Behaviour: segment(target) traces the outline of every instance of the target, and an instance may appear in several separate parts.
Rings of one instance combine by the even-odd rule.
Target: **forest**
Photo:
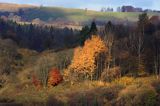
[[[9,20],[0,19],[0,103],[11,103],[19,106],[23,105],[30,106],[102,106],[160,106],[160,28],[160,21],[152,20],[157,16],[149,17],[147,13],[143,13],[139,15],[138,20],[135,25],[125,24],[127,25],[119,24],[115,24],[111,21],[106,22],[103,26],[98,26],[94,18],[90,25],[84,25],[81,30],[69,28],[58,28],[51,26],[43,26],[32,24],[22,24]]]

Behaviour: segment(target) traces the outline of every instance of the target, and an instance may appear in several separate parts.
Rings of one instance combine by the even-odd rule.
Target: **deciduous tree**
[[[79,74],[82,74],[87,76],[88,75],[91,79],[92,81],[93,77],[94,73],[95,75],[95,71],[97,67],[96,60],[97,59],[99,55],[104,53],[108,50],[105,44],[101,38],[99,36],[93,35],[91,38],[91,39],[86,40],[83,48],[80,47],[75,49],[74,55],[71,65],[69,66],[69,70],[75,72]]]

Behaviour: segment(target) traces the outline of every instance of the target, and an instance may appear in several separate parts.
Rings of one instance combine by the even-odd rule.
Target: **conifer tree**
[[[90,35],[96,35],[98,31],[95,21],[93,21],[91,25],[90,31]]]

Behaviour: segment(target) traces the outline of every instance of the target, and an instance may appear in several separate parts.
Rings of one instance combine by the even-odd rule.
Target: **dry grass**
[[[22,5],[14,4],[4,3],[0,3],[0,11],[8,11],[13,12],[17,11],[21,8],[32,8],[37,6],[27,5]]]
[[[135,81],[136,80],[132,77],[122,77],[122,78],[114,80],[112,83],[117,84],[124,85],[125,86],[132,85]]]
[[[132,104],[133,103],[137,104],[141,103],[138,101],[143,101],[143,96],[145,96],[146,101],[150,101],[146,103],[153,104],[151,103],[155,104],[155,102],[153,98],[155,99],[155,95],[159,92],[159,80],[155,79],[154,75],[153,77],[140,78],[124,77],[111,83],[108,83],[100,81],[89,81],[74,83],[72,86],[69,82],[64,82],[52,88],[42,88],[38,90],[31,84],[33,83],[29,83],[29,80],[23,79],[21,79],[22,81],[16,84],[8,84],[4,87],[0,89],[0,100],[2,100],[8,102],[24,103],[32,105],[36,104],[45,105],[54,104],[54,103],[61,106],[66,105],[76,105],[76,102],[80,101],[80,105],[86,104],[87,103],[92,104],[88,106],[90,106],[95,104],[104,105],[111,106],[109,105],[120,106],[119,102],[120,103],[125,103],[121,106],[128,104]]]
[[[131,85],[127,87],[121,91],[120,91],[119,95],[117,99],[117,105],[128,106],[155,106],[157,101],[156,100],[157,94],[153,87],[148,85],[147,86],[145,85],[140,85],[142,86],[136,85]]]

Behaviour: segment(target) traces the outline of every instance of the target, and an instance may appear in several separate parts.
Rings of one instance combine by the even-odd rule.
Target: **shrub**
[[[133,84],[135,79],[132,77],[123,77],[119,79],[117,79],[112,83],[120,84],[125,86]]]
[[[108,102],[113,106],[115,106],[116,102],[116,98],[118,98],[118,94],[123,88],[123,86],[119,85],[112,85],[108,87],[104,87],[98,88],[92,91],[95,92],[96,92],[98,96],[98,98],[103,100],[104,101],[108,101],[106,102],[110,101]]]
[[[73,93],[68,96],[69,98],[68,105],[71,106],[103,106],[104,104],[108,104],[106,103],[105,103],[103,99],[99,97],[94,93],[89,91],[90,92],[83,92],[85,93],[79,92]],[[108,106],[110,106],[109,104]]]
[[[9,80],[7,75],[0,75],[0,89],[4,87],[8,82],[8,80]]]
[[[61,75],[59,70],[54,68],[49,72],[48,81],[48,86],[56,86],[57,85],[63,80],[62,75]]]
[[[34,75],[32,77],[32,82],[35,87],[37,87],[37,89],[40,89],[41,87],[41,83],[39,79]]]
[[[151,82],[151,85],[155,88],[156,92],[160,94],[160,80],[153,80],[155,81]]]
[[[155,106],[156,104],[156,97],[157,95],[153,88],[148,86],[142,86],[140,87],[136,85],[133,85],[129,86],[125,89],[120,92],[119,95],[118,99],[117,100],[117,105],[120,106]]]
[[[110,85],[112,86],[104,87],[100,87],[96,88],[81,92],[76,92],[69,94],[68,93],[69,102],[68,100],[69,105],[74,106],[109,106],[113,105],[114,106],[117,96],[118,98],[118,93],[124,88],[120,85]]]
[[[72,70],[66,69],[65,71],[64,69],[63,77],[66,82],[70,82],[72,84],[75,82],[77,82],[85,79],[81,78],[80,77],[79,73],[77,73]]]
[[[0,97],[0,104],[5,103],[14,103],[15,100],[8,98],[4,98]]]
[[[137,94],[134,99],[134,102],[136,106],[155,106],[156,104],[156,92],[154,90],[148,89],[139,89],[141,90],[137,92]]]
[[[49,96],[47,100],[46,106],[64,106],[64,103],[63,105],[62,101],[57,100],[53,95],[49,95]]]
[[[102,72],[101,76],[101,80],[104,81],[110,81],[108,82],[115,80],[113,79],[119,78],[121,74],[120,69],[120,67],[115,67],[108,70],[106,69]]]

